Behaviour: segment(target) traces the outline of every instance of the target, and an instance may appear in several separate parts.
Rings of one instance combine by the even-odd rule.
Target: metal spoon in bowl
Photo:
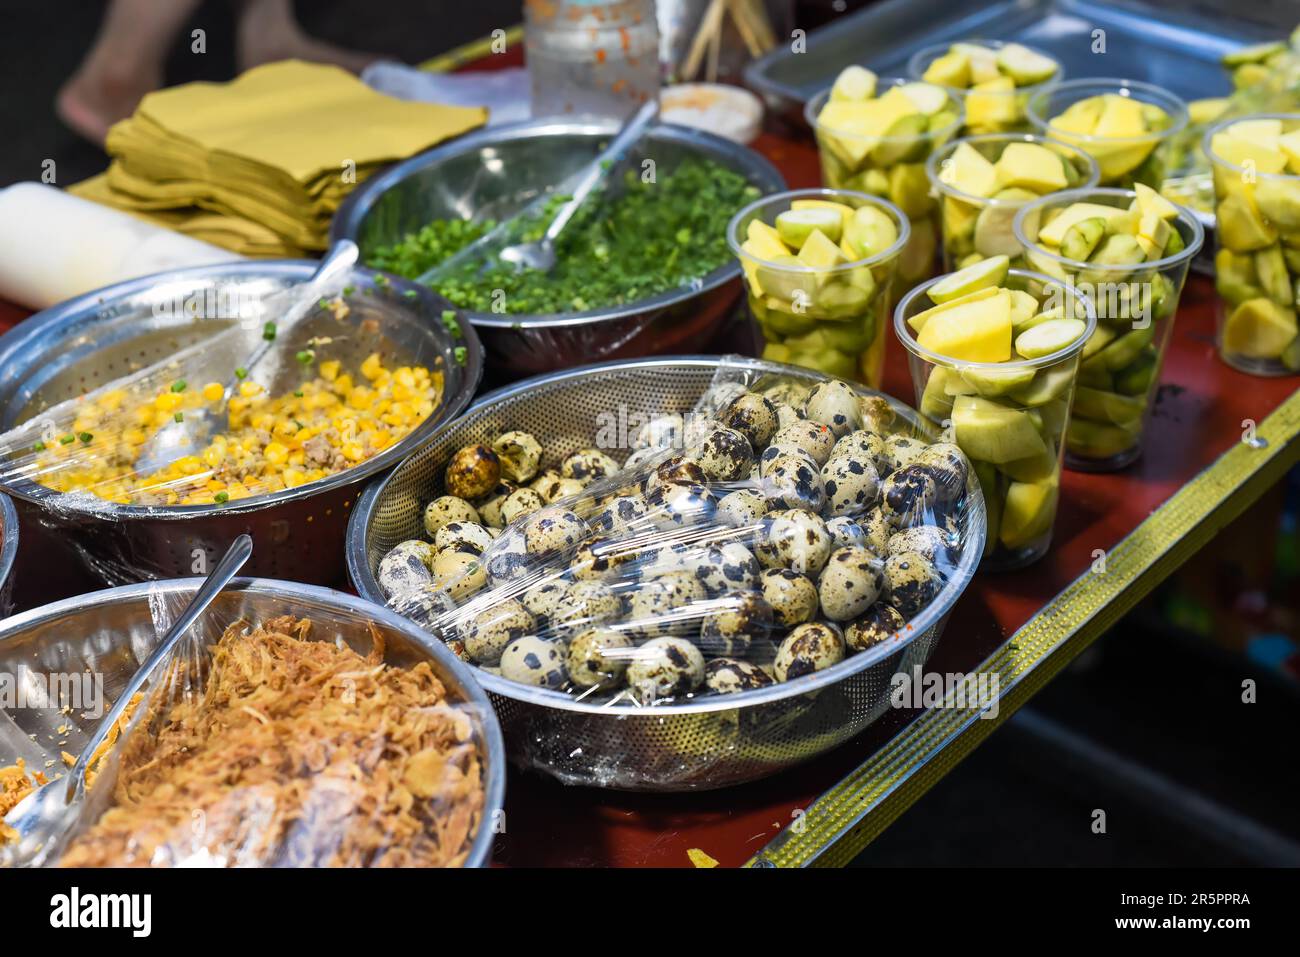
[[[199,588],[187,606],[117,698],[113,707],[101,720],[80,753],[67,779],[48,782],[29,794],[9,811],[3,822],[19,833],[17,842],[3,847],[0,860],[8,864],[27,862],[37,854],[52,847],[74,821],[77,807],[86,797],[86,776],[91,761],[99,747],[124,714],[134,697],[147,682],[194,622],[221,592],[251,556],[253,544],[250,536],[243,534],[238,537]]]
[[[554,194],[548,193],[538,196],[521,211],[500,223],[490,231],[439,264],[425,271],[414,281],[437,288],[440,281],[457,272],[468,261],[482,259],[480,270],[499,258],[519,269],[528,268],[545,272],[553,268],[556,258],[554,247],[556,240],[591,193],[597,189],[637,142],[658,114],[658,102],[650,101],[634,114],[614,138],[588,165],[566,179],[562,187],[571,196],[555,213],[541,240],[499,247],[499,245],[515,233],[519,223],[538,218]]]
[[[207,447],[213,437],[228,427],[228,402],[242,380],[238,375],[227,381],[222,397],[187,413],[178,421],[169,422],[155,432],[144,445],[134,464],[136,474],[148,476],[159,471],[182,456],[194,454]],[[277,339],[308,312],[358,261],[359,251],[357,244],[345,239],[334,244],[311,277],[273,298],[286,300],[277,320]],[[263,338],[239,368],[246,374],[274,347],[276,341]]]

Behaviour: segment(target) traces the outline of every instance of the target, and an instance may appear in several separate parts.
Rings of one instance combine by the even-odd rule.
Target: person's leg
[[[379,55],[349,50],[311,37],[304,32],[295,18],[291,0],[242,0],[237,5],[238,64],[241,70],[279,60],[295,58],[312,62],[336,64],[357,74]]]
[[[110,125],[130,115],[144,95],[161,85],[163,66],[177,32],[188,20],[202,0],[111,0],[95,42],[77,70],[57,94],[56,109],[61,119],[77,133],[102,144]]]

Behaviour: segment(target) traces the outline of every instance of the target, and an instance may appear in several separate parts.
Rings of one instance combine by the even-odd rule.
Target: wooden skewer
[[[706,51],[714,34],[720,31],[726,0],[712,0],[701,22],[699,29],[694,39],[682,72],[683,78],[692,79],[697,75]]]

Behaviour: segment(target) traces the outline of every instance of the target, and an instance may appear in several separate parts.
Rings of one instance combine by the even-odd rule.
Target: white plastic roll
[[[42,309],[70,298],[121,281],[169,269],[234,261],[243,257],[222,248],[143,221],[117,210],[86,200],[45,184],[26,182],[0,190],[0,298],[31,308]]]

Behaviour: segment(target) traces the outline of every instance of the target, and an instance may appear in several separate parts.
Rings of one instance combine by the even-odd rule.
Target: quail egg
[[[501,514],[502,506],[509,495],[515,491],[517,487],[512,483],[503,480],[492,493],[477,506],[480,522],[489,528],[498,530],[504,527],[506,523]]]
[[[569,644],[565,659],[570,680],[576,685],[583,688],[598,687],[612,687],[618,684],[625,672],[635,644],[631,637],[618,630],[605,627],[588,629],[575,636]]]
[[[887,544],[889,539],[895,532],[882,506],[876,506],[860,519],[859,523],[866,535],[865,546],[879,556],[885,556],[887,552]]]
[[[505,648],[500,657],[500,673],[503,678],[523,684],[559,690],[567,682],[568,678],[564,657],[565,647],[562,643],[544,639],[534,635],[525,635],[514,640]]]
[[[830,554],[832,541],[824,521],[814,513],[798,510],[784,510],[770,513],[760,524],[754,549],[759,561],[767,568],[787,567],[799,573],[815,576],[825,564]]]
[[[635,548],[613,539],[598,538],[584,542],[577,550],[570,565],[569,573],[575,580],[586,581],[608,581],[615,580],[628,573],[629,567],[637,557]]]
[[[819,468],[813,456],[800,446],[788,443],[783,444],[773,441],[758,458],[758,476],[761,478],[767,475],[778,460],[791,457],[801,458],[809,463],[813,468]]]
[[[634,450],[674,448],[683,446],[684,427],[683,416],[676,414],[668,414],[653,418],[641,427],[631,443]]]
[[[830,460],[846,457],[862,461],[871,461],[877,468],[878,473],[884,475],[893,468],[891,461],[888,457],[885,441],[881,436],[868,430],[861,429],[849,433],[836,441],[831,453]]]
[[[377,572],[377,580],[387,597],[399,596],[431,581],[433,577],[431,568],[434,556],[433,546],[418,539],[400,543],[387,553],[380,563]]]
[[[442,587],[435,582],[429,581],[410,591],[393,596],[386,604],[391,609],[399,615],[427,628],[440,617],[455,610],[456,604]]]
[[[884,584],[882,563],[866,548],[841,548],[832,553],[818,580],[818,593],[823,614],[832,621],[847,621],[863,613],[879,596]]]
[[[701,623],[699,645],[705,654],[711,656],[746,656],[754,641],[769,636],[773,623],[773,609],[758,592],[740,592],[721,599],[715,608],[704,617]]]
[[[800,625],[792,630],[780,644],[773,664],[778,681],[787,681],[831,667],[845,658],[845,642],[836,628],[824,623],[814,622]]]
[[[698,460],[683,454],[678,454],[670,457],[657,465],[649,480],[649,488],[672,484],[706,484],[709,480],[708,474]]]
[[[506,530],[482,556],[490,582],[494,586],[520,578],[527,574],[532,564],[527,548],[524,534],[520,529]]]
[[[533,514],[526,519],[523,530],[527,553],[535,559],[547,560],[569,552],[576,548],[588,533],[587,524],[572,510],[551,506]]]
[[[793,446],[801,449],[808,453],[819,467],[825,465],[838,443],[834,434],[826,424],[806,420],[799,420],[780,429],[773,437],[771,444],[779,446]]]
[[[648,519],[660,530],[667,531],[711,522],[717,505],[717,500],[708,487],[702,484],[669,484],[654,487],[647,495]]]
[[[746,394],[748,390],[744,384],[739,382],[720,382],[711,386],[706,390],[697,403],[698,408],[714,413],[724,408],[741,396]]]
[[[892,555],[907,552],[917,552],[934,565],[951,564],[954,556],[954,540],[942,529],[933,525],[918,525],[896,533],[889,538],[887,545],[887,554]]]
[[[692,604],[703,601],[708,597],[703,585],[689,572],[673,571],[642,582],[630,596],[628,616],[629,632],[639,638],[652,638],[667,635],[686,634],[695,630],[699,618],[688,610]]]
[[[850,653],[854,653],[864,651],[894,636],[906,627],[906,622],[902,615],[891,605],[884,602],[877,602],[869,608],[859,617],[845,627],[845,642]]]
[[[580,495],[585,487],[584,483],[576,479],[560,477],[549,477],[544,481],[539,483],[535,480],[530,487],[539,493],[548,505],[570,497]]]
[[[645,518],[648,508],[645,498],[640,492],[617,495],[605,503],[603,507],[589,519],[591,527],[598,533],[615,535],[632,529]]]
[[[812,620],[818,611],[819,601],[817,588],[808,577],[786,568],[764,570],[760,580],[762,596],[772,610],[774,621],[783,628],[790,628]]]
[[[460,601],[475,593],[486,584],[487,576],[483,561],[480,556],[452,549],[446,549],[436,552],[432,569],[434,580],[444,586],[454,600]]]
[[[423,513],[423,524],[426,532],[430,538],[434,537],[439,529],[448,524],[455,522],[480,522],[480,517],[473,505],[458,496],[446,495],[437,498],[430,502]]]
[[[859,426],[860,416],[857,393],[847,384],[839,380],[828,380],[817,384],[810,392],[805,402],[804,413],[805,419],[828,426],[837,438],[848,434]]]
[[[771,402],[759,395],[747,392],[740,395],[728,404],[721,412],[719,418],[723,425],[742,432],[755,450],[763,448],[769,443],[777,428],[778,424],[776,411]]]
[[[534,618],[517,599],[505,599],[473,616],[461,629],[461,635],[466,651],[476,663],[496,666],[500,661],[502,653],[511,642],[535,631],[536,624]]]
[[[828,462],[823,468],[821,474],[825,490],[827,509],[832,516],[861,515],[875,504],[880,492],[880,482],[876,468],[870,459],[861,459],[845,455]]]
[[[826,521],[827,530],[833,539],[833,548],[854,547],[868,547],[868,538],[866,530],[857,518],[846,516],[836,516]]]
[[[724,423],[711,416],[696,413],[686,415],[683,437],[684,448],[697,448],[713,430],[724,427]]]
[[[540,627],[547,627],[553,618],[565,604],[571,583],[562,578],[552,578],[530,586],[518,599],[534,617]]]
[[[481,498],[493,491],[501,478],[500,463],[497,455],[488,445],[476,444],[463,447],[454,454],[446,468],[444,483],[446,490],[452,495],[469,500]]]
[[[882,476],[912,464],[927,447],[923,441],[903,434],[891,434],[884,438],[884,450],[878,462]]]
[[[884,566],[886,600],[908,620],[912,619],[934,599],[942,588],[942,579],[935,567],[922,555],[915,552],[904,552],[887,557]]]
[[[571,479],[581,482],[584,486],[592,482],[612,475],[619,471],[620,467],[610,456],[598,449],[587,448],[574,453],[563,460],[560,471],[563,478]]]
[[[732,528],[743,528],[755,525],[769,511],[769,504],[765,496],[756,491],[748,489],[742,489],[727,494],[719,501],[716,512],[718,521]]]
[[[859,412],[862,423],[862,427],[881,435],[890,434],[894,429],[897,416],[889,401],[882,396],[876,395],[858,397]]]
[[[890,474],[881,485],[882,510],[892,526],[901,528],[921,520],[923,516],[934,508],[937,498],[937,491],[934,480],[924,466],[908,465],[900,468]]]
[[[719,428],[710,433],[695,450],[695,457],[708,479],[714,481],[734,481],[742,478],[748,474],[754,462],[754,451],[745,435],[735,429]]]
[[[748,661],[725,657],[719,657],[707,662],[705,666],[704,685],[716,694],[728,694],[757,689],[773,685],[775,681],[756,665]]]
[[[541,471],[528,483],[528,487],[540,493],[544,494],[549,485],[563,478],[557,470],[548,468]]]
[[[772,403],[777,415],[777,420],[778,430],[786,428],[804,420],[803,420],[799,411],[793,406],[785,402],[769,399]]]
[[[776,506],[787,509],[801,509],[811,512],[819,512],[826,504],[826,490],[822,476],[814,463],[805,453],[781,456],[772,462],[761,479],[761,487],[766,497]]]
[[[538,474],[543,451],[540,442],[530,433],[519,431],[509,431],[498,437],[493,443],[492,448],[499,458],[501,475],[507,480],[516,483],[526,483]]]
[[[661,448],[646,448],[633,451],[626,459],[623,468],[626,472],[639,471],[649,462],[665,454],[665,450]]]
[[[678,637],[666,636],[651,639],[637,648],[627,668],[626,684],[635,691],[644,704],[688,693],[699,687],[704,679],[705,661],[699,649],[689,641]]]
[[[603,583],[588,581],[580,581],[572,584],[560,606],[553,611],[550,617],[550,627],[560,635],[616,621],[621,615],[623,610],[621,598]]]
[[[491,546],[493,537],[486,527],[476,522],[452,522],[441,527],[433,534],[434,547],[439,550],[456,550],[478,555]]]
[[[960,498],[966,489],[969,472],[969,462],[958,446],[943,441],[929,446],[918,455],[913,464],[927,468],[936,485],[938,502],[942,505],[950,503]]]
[[[546,504],[542,497],[537,491],[526,487],[517,489],[508,495],[501,505],[500,513],[503,522],[508,525],[525,516],[544,508]]]
[[[757,588],[761,571],[760,565],[753,554],[745,545],[735,541],[707,547],[702,553],[697,551],[694,560],[688,566],[705,587],[711,596],[727,592],[748,590]]]

